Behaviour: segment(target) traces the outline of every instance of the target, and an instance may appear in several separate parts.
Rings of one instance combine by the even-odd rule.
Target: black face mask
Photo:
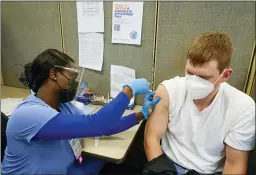
[[[61,103],[64,103],[69,102],[73,100],[76,94],[77,89],[79,82],[78,82],[74,80],[69,80],[69,82],[70,83],[68,84],[72,84],[72,88],[70,88],[70,85],[69,86],[69,88],[67,89],[60,89],[59,95],[59,99]]]
[[[73,100],[76,94],[77,89],[79,84],[79,82],[77,82],[77,81],[73,79],[69,79],[64,75],[61,73],[64,77],[68,79],[68,89],[62,89],[57,82],[56,82],[60,88],[59,95],[59,99],[60,103],[64,103],[69,102]]]

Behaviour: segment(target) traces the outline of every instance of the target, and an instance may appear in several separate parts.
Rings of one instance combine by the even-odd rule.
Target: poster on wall
[[[143,2],[113,2],[112,17],[112,43],[130,44],[137,45],[141,45],[141,35],[142,27],[143,7]]]

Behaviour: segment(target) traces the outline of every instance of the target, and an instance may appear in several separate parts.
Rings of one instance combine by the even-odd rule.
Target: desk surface
[[[30,94],[30,90],[29,89],[19,88],[12,87],[8,86],[1,86],[1,113],[2,111],[6,116],[10,116],[13,111],[16,107],[21,101],[21,100],[25,98]],[[20,98],[18,99],[10,99],[6,101],[2,101],[2,99],[6,99],[4,98]]]
[[[1,99],[8,98],[25,98],[30,94],[30,90],[29,89],[19,88],[8,86],[1,86]]]
[[[121,163],[123,162],[129,148],[142,122],[141,122],[137,125],[136,125],[129,129],[121,133],[115,135],[109,136],[100,137],[99,142],[97,146],[95,146],[95,138],[86,138],[82,139],[82,142],[83,152],[93,156],[99,157],[106,160],[117,163]],[[142,106],[136,106],[134,110],[126,110],[124,114],[124,115],[128,115],[136,111],[136,112],[140,111],[141,107]],[[100,107],[95,111],[93,112],[95,112],[100,109]]]

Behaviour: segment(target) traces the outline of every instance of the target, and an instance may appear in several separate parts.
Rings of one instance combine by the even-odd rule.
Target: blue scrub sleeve
[[[119,122],[104,134],[105,135],[107,136],[119,133],[124,131],[130,128],[139,123],[138,119],[136,117],[135,113],[128,115],[120,118]]]
[[[46,123],[35,136],[34,139],[60,139],[60,140],[76,138],[89,137],[101,136],[116,131],[115,128],[120,124],[124,124],[127,126],[120,126],[120,132],[123,129],[128,128],[134,125],[135,115],[134,113],[134,117],[128,117],[128,119],[121,120],[120,118],[126,109],[129,103],[128,97],[122,91],[118,96],[107,105],[100,110],[96,113],[91,115],[82,115],[66,114],[61,112]],[[131,122],[124,123],[130,118]]]

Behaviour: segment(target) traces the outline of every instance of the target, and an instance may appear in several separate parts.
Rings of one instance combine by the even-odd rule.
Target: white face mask
[[[187,74],[185,75],[186,79],[186,83],[187,89],[189,93],[193,100],[205,98],[208,95],[214,90],[214,85],[222,76],[226,69],[225,69],[219,77],[214,83],[211,83],[211,82],[204,79],[200,77],[195,75],[191,75]]]

